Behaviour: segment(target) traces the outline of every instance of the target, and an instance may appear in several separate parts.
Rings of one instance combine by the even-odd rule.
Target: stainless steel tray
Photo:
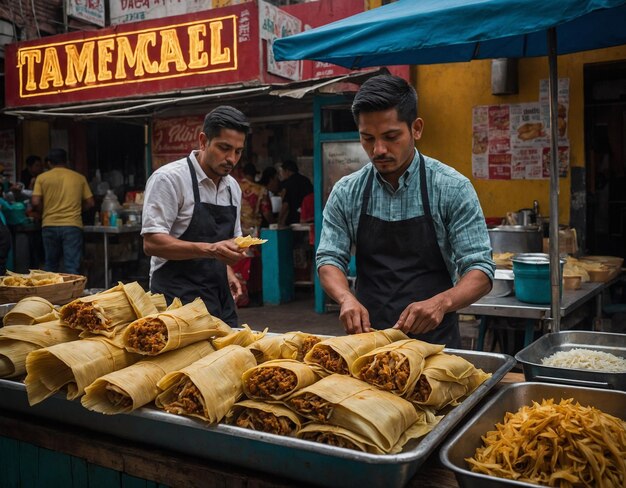
[[[605,412],[626,420],[626,393],[622,392],[544,383],[518,383],[507,386],[481,407],[479,411],[445,442],[440,451],[440,459],[444,466],[454,472],[458,482],[462,488],[483,488],[522,487],[537,488],[535,484],[498,478],[470,471],[464,459],[473,456],[476,450],[481,444],[481,437],[494,428],[496,423],[503,421],[506,412],[515,412],[521,407],[543,399],[553,398],[558,401],[562,398],[572,398],[584,405],[591,405]]]
[[[576,348],[584,348],[602,351],[626,358],[626,334],[616,334],[599,332],[579,331],[562,331],[544,335],[516,354],[516,359],[522,364],[526,380],[533,381],[566,384],[589,387],[604,388],[626,391],[626,373],[611,373],[579,369],[559,368],[541,365],[541,359],[560,351],[566,351]]]
[[[349,450],[298,439],[268,434],[226,425],[210,426],[201,421],[174,415],[152,408],[143,408],[133,413],[108,416],[92,412],[82,407],[80,402],[66,400],[64,395],[58,394],[33,407],[29,407],[24,384],[14,381],[0,380],[0,408],[17,411],[113,435],[126,439],[150,444],[156,447],[174,450],[206,459],[270,473],[318,485],[335,486],[399,487],[405,485],[449,433],[515,364],[514,358],[508,355],[462,350],[447,349],[446,351],[463,357],[493,375],[457,407],[447,414],[429,434],[420,440],[410,442],[401,453],[392,455],[376,455]]]

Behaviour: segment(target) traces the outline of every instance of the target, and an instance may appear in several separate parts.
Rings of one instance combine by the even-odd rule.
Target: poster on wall
[[[203,126],[204,117],[200,115],[196,116],[178,117],[154,119],[152,127],[152,138],[151,142],[152,154],[152,171],[156,170],[161,166],[168,163],[182,158],[188,155],[192,149],[198,146],[199,136]]]
[[[472,174],[475,179],[546,179],[550,177],[549,169],[550,153],[550,122],[547,80],[541,80],[539,102],[480,106],[473,107],[472,120],[473,135],[472,144]],[[569,104],[569,79],[560,79],[559,84],[558,123],[559,139],[558,144],[559,176],[566,177],[569,167],[569,142],[567,136],[567,119]]]
[[[259,15],[260,37],[267,41],[267,71],[294,81],[299,81],[301,78],[301,61],[289,61],[277,62],[274,58],[272,44],[275,39],[289,36],[298,33],[302,31],[302,22],[296,17],[278,8],[263,0],[259,0]]]
[[[68,15],[75,18],[103,27],[105,26],[105,5],[104,7],[105,0],[67,0],[66,6]]]
[[[111,25],[154,19],[197,12],[211,9],[241,4],[251,0],[138,0],[109,0],[110,20]],[[85,2],[94,0],[72,0],[78,2]]]
[[[0,166],[2,170],[0,173],[10,181],[16,181],[16,150],[15,131],[12,129],[5,129],[0,131]]]
[[[360,169],[370,161],[367,154],[359,141],[334,141],[322,143],[323,189],[323,204],[325,204],[335,183],[343,177],[352,173]]]

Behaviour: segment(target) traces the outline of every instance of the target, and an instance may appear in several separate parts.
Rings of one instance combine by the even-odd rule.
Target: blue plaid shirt
[[[484,217],[478,198],[470,181],[454,169],[434,159],[424,156],[429,200],[438,243],[453,283],[471,269],[479,269],[493,280],[495,265],[492,259],[492,251]],[[316,257],[316,267],[331,264],[347,273],[353,244],[355,245],[364,189],[372,166],[371,161],[361,169],[340,179],[334,186],[324,209],[321,236]],[[382,220],[389,221],[404,220],[424,215],[423,205],[420,193],[419,154],[416,149],[413,161],[401,177],[397,191],[376,172],[367,213]]]

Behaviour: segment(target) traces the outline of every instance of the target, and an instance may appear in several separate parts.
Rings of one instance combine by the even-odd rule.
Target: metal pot
[[[510,252],[515,253],[541,252],[543,245],[543,233],[539,226],[503,225],[488,229],[493,252],[498,253]]]

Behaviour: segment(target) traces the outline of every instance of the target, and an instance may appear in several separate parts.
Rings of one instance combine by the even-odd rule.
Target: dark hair
[[[231,106],[222,105],[216,108],[206,115],[203,126],[203,131],[209,140],[219,135],[222,129],[232,129],[245,134],[247,136],[250,129],[250,125],[242,112]]]
[[[247,163],[243,166],[242,170],[244,175],[246,175],[254,177],[256,176],[257,172],[255,165],[252,163]]]
[[[262,175],[259,181],[259,183],[263,185],[263,186],[267,186],[267,185],[271,179],[275,177],[278,173],[276,169],[272,166],[268,166],[270,167],[267,167],[263,170]]]
[[[352,111],[355,122],[358,124],[359,114],[363,112],[367,113],[387,110],[393,108],[397,110],[398,116],[398,120],[405,122],[410,127],[417,117],[417,95],[415,89],[406,81],[400,77],[389,75],[380,75],[371,78],[365,81],[355,96],[352,106]]]
[[[290,171],[294,173],[298,173],[299,169],[296,162],[292,160],[285,160],[281,165],[282,169],[288,171]]]
[[[46,161],[50,162],[53,165],[63,165],[67,163],[67,153],[64,149],[60,148],[51,148],[46,157]]]
[[[41,161],[41,157],[40,157],[36,155],[29,155],[26,159],[26,161],[25,162],[27,167],[30,167],[36,163]]]

